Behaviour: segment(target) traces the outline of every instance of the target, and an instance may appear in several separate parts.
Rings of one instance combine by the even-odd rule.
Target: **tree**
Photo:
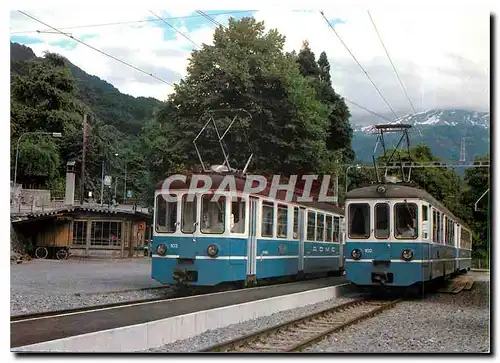
[[[337,94],[332,86],[330,72],[330,65],[326,53],[322,52],[317,63],[314,54],[311,50],[307,41],[305,41],[299,53],[297,59],[300,69],[302,75],[309,78],[315,89],[317,94],[317,99],[325,105],[328,109],[328,118],[329,122],[328,133],[326,143],[328,150],[343,150],[344,162],[349,164],[354,158],[354,152],[351,145],[353,131],[349,121],[350,115],[349,110],[342,97]]]
[[[208,118],[202,116],[207,110],[241,108],[250,112],[251,117],[244,117],[242,125],[235,125],[228,136],[227,145],[233,165],[238,160],[240,168],[251,152],[255,152],[251,167],[252,172],[280,172],[287,174],[316,171],[324,166],[331,157],[326,147],[328,123],[326,107],[316,99],[315,90],[301,74],[293,55],[283,53],[284,37],[275,30],[264,33],[264,24],[252,18],[230,19],[227,29],[220,27],[215,31],[213,46],[204,45],[202,50],[193,52],[188,68],[188,76],[177,85],[167,104],[158,114],[158,122],[165,125],[170,124],[173,132],[172,144],[165,147],[175,152],[174,160],[178,164],[192,165],[198,161],[192,141]],[[206,160],[222,162],[222,155],[213,130],[209,130],[208,135],[203,135],[199,143]],[[232,119],[230,113],[218,117],[219,129],[224,130]],[[247,134],[250,146],[245,143]]]
[[[58,132],[64,132],[74,127],[81,119],[77,111],[81,108],[75,97],[75,88],[74,81],[64,63],[64,58],[55,54],[46,53],[44,58],[27,61],[23,68],[23,73],[12,75],[11,92],[11,138],[16,141],[22,133],[35,131]],[[30,136],[23,137],[19,149],[18,181],[39,185],[45,185],[59,173],[59,168],[67,161],[59,157],[59,149],[75,141],[67,138],[63,142],[48,138],[41,139]],[[13,162],[15,157],[15,151],[17,142],[13,142],[11,152]],[[14,162],[10,163],[14,167]]]
[[[488,224],[490,216],[488,210],[488,198],[490,198],[491,190],[489,195],[484,196],[482,200],[478,204],[479,207],[477,211],[473,208],[475,204],[479,199],[491,186],[490,179],[490,168],[468,168],[464,174],[464,179],[466,185],[461,194],[461,204],[463,207],[463,218],[473,230],[473,258],[486,259],[489,255],[489,247]],[[489,154],[482,157],[478,157],[475,161],[491,161]]]

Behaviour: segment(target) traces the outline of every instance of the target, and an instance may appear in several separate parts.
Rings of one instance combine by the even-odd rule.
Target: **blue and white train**
[[[208,174],[212,181],[211,188],[205,192],[188,195],[191,176],[187,175],[185,181],[175,180],[167,191],[176,201],[166,201],[159,185],[155,193],[155,204],[152,255],[152,278],[164,284],[180,283],[191,286],[213,286],[225,283],[241,283],[251,285],[262,279],[289,277],[300,277],[310,274],[342,274],[344,270],[343,245],[343,210],[330,203],[299,203],[295,195],[291,202],[285,201],[285,191],[278,191],[276,198],[270,198],[266,192],[251,194],[244,192],[245,177],[236,177],[236,192],[220,192],[218,200],[213,200],[213,195],[223,180],[225,174]]]
[[[394,184],[382,184],[353,189],[346,194],[346,242],[345,246],[346,264],[346,276],[349,281],[359,286],[370,287],[410,287],[420,289],[423,283],[470,270],[472,242],[470,229],[439,202],[424,190],[409,186]]]

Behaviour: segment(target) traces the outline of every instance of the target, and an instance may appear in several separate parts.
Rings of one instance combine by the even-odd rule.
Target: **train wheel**
[[[56,255],[57,259],[62,260],[67,259],[68,255],[68,251],[67,253],[66,249],[61,249],[57,251]]]
[[[38,247],[35,251],[35,255],[37,259],[44,259],[48,256],[48,252],[47,248],[43,247]]]

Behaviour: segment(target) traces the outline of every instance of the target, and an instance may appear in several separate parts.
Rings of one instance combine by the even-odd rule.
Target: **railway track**
[[[274,352],[297,352],[318,341],[330,334],[389,309],[393,307],[403,299],[389,301],[366,299],[360,299],[315,313],[269,328],[220,344],[202,350],[202,352],[239,352],[243,353]]]

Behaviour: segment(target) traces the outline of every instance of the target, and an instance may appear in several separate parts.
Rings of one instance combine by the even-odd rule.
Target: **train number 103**
[[[170,248],[178,248],[178,244],[170,244]]]
[[[372,249],[364,249],[364,252],[367,253],[372,253]]]

